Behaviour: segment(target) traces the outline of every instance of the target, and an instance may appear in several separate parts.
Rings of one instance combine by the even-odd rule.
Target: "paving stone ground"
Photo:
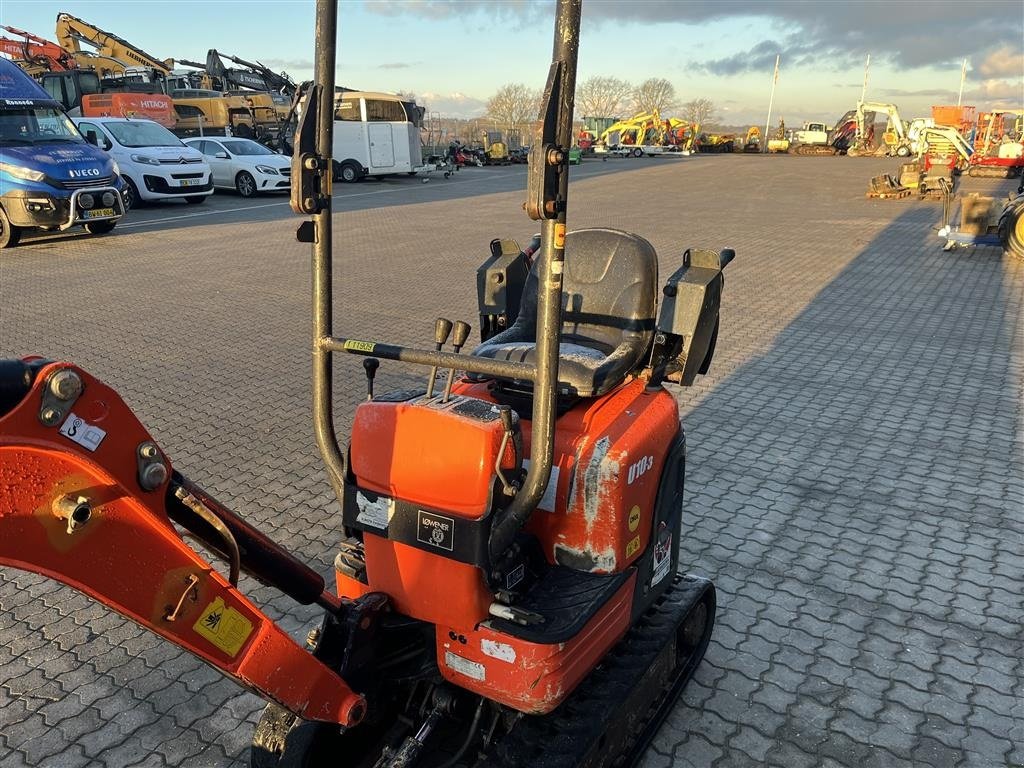
[[[715,157],[587,163],[575,172],[570,224],[624,227],[650,238],[668,275],[687,245],[733,246],[739,255],[727,271],[722,333],[711,375],[679,396],[689,445],[683,564],[714,579],[719,591],[719,621],[705,660],[643,762],[645,768],[696,766],[1018,766],[1024,764],[1024,479],[1022,438],[1024,266],[987,247],[944,254],[934,231],[941,211],[934,203],[864,200],[867,179],[894,163],[862,158]],[[308,251],[291,239],[296,220],[279,199],[256,209],[229,198],[212,202],[212,214],[184,219],[184,207],[144,211],[108,239],[48,238],[0,254],[0,357],[36,352],[75,361],[119,390],[182,471],[328,575],[340,522],[313,444],[309,414]],[[72,591],[35,576],[4,569],[0,571],[0,766],[242,767],[261,702],[192,658]],[[521,211],[522,168],[463,171],[448,183],[372,182],[339,189],[337,225],[339,331],[408,343],[428,341],[434,316],[475,319],[474,271],[493,236],[528,237],[533,228]],[[315,616],[271,590],[245,581],[243,586],[298,638]],[[341,430],[364,389],[357,361],[342,361],[335,381]],[[408,384],[414,374],[385,364],[377,389]],[[1005,191],[1006,183],[968,182],[978,189]]]

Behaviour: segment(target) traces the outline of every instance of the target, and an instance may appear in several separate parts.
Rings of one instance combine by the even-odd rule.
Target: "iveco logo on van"
[[[102,172],[98,169],[92,168],[94,169],[83,169],[77,170],[73,169],[69,169],[69,174],[70,178],[95,177],[99,177]]]

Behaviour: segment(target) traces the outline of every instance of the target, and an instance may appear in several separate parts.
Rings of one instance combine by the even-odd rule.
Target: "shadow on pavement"
[[[683,394],[689,453],[682,562],[716,580],[721,616],[704,664],[656,744],[659,750],[703,765],[724,752],[723,764],[814,765],[827,758],[840,766],[1005,764],[1016,740],[1018,761],[1024,713],[1018,706],[1024,685],[1014,669],[1022,650],[1020,584],[1024,578],[1024,537],[1021,415],[1024,266],[988,247],[945,254],[931,227],[935,211],[917,206],[898,217],[864,248],[759,355],[743,362],[702,393]],[[727,330],[730,311],[727,269],[723,325]],[[720,353],[730,347],[729,331],[719,342]]]

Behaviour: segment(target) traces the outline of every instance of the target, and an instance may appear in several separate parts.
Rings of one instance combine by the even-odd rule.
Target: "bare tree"
[[[511,83],[503,86],[489,99],[486,106],[488,117],[500,125],[510,130],[516,130],[535,119],[537,114],[539,94],[520,83]]]
[[[629,82],[615,77],[605,76],[596,76],[590,78],[578,86],[576,92],[576,103],[577,113],[589,117],[617,117],[626,106],[629,97],[633,91],[633,87]]]
[[[633,109],[639,113],[648,113],[656,111],[660,113],[669,111],[676,105],[676,95],[674,87],[668,80],[661,78],[649,78],[634,89],[633,94]]]
[[[412,102],[416,102],[416,94],[411,91],[399,91],[395,94],[404,101]]]
[[[715,120],[715,105],[711,100],[704,98],[700,98],[687,102],[682,106],[683,114],[683,119],[689,122],[698,124],[703,126]]]

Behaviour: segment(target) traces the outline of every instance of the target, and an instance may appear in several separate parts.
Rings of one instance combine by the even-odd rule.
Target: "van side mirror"
[[[95,146],[99,146],[98,137],[96,131],[90,129],[85,132],[84,137],[87,142]]]

